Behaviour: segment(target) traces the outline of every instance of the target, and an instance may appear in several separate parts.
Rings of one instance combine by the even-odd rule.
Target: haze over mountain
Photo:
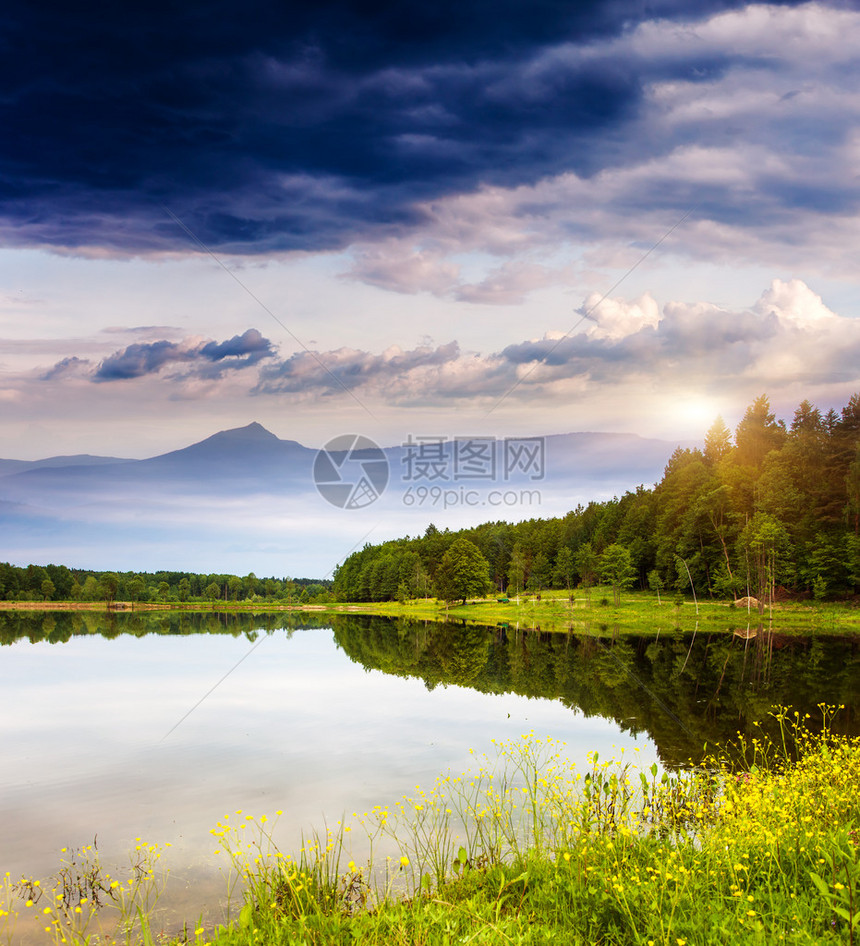
[[[514,441],[465,441],[458,445],[432,438],[386,447],[376,457],[376,469],[387,466],[387,482],[365,484],[369,492],[355,500],[355,508],[340,508],[325,499],[313,484],[318,450],[277,436],[257,422],[243,427],[222,431],[184,448],[143,460],[81,455],[30,461],[0,459],[0,557],[16,564],[57,562],[82,567],[145,570],[171,568],[282,575],[299,573],[324,577],[356,546],[396,535],[421,533],[431,521],[442,529],[493,519],[516,520],[560,514],[591,499],[603,499],[658,479],[675,445],[630,434],[574,433]],[[353,478],[362,478],[367,452],[351,455],[340,446],[330,455],[347,484],[343,505]],[[506,464],[504,451],[524,447],[532,451],[532,466]],[[463,444],[482,447],[485,464],[476,466],[478,454],[455,453]]]

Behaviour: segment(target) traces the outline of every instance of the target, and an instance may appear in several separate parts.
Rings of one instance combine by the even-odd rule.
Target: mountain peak
[[[191,457],[202,459],[206,458],[214,460],[227,456],[247,458],[249,451],[258,454],[262,452],[269,453],[280,450],[285,444],[278,437],[257,422],[253,422],[243,427],[223,430],[189,446],[156,457],[142,463],[171,463]]]
[[[279,438],[258,422],[254,422],[242,427],[223,430],[209,437],[205,442],[217,439],[221,441],[228,440],[232,442],[255,443],[270,442],[278,442]]]

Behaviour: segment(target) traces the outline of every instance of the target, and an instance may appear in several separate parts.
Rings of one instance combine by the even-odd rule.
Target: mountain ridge
[[[27,472],[38,469],[63,469],[75,467],[107,466],[114,464],[137,464],[210,453],[214,448],[255,446],[273,448],[285,445],[292,449],[298,448],[316,454],[321,447],[309,447],[296,440],[280,438],[256,420],[244,426],[220,430],[199,441],[156,455],[139,459],[85,454],[59,455],[29,461],[10,458],[0,458],[0,478],[22,472]],[[630,432],[568,431],[564,433],[544,434],[505,438],[489,438],[500,440],[515,440],[533,437],[554,443],[576,441],[608,444],[634,441],[666,447],[673,442],[656,438],[651,438]],[[401,450],[405,444],[391,444],[381,447],[385,452]],[[444,439],[445,444],[472,438],[453,437]]]
[[[256,421],[242,427],[224,429],[185,447],[141,460],[78,455],[33,461],[0,461],[0,556],[11,561],[77,561],[92,567],[143,569],[170,566],[236,573],[303,573],[314,567],[322,575],[370,533],[399,535],[426,528],[428,522],[455,527],[500,516],[512,518],[559,515],[581,503],[608,498],[658,481],[677,444],[633,434],[576,432],[533,438],[460,438],[487,441],[484,456],[495,459],[491,469],[480,469],[481,451],[458,453],[450,440],[423,438],[435,450],[442,443],[438,462],[411,463],[409,440],[384,449],[389,466],[387,482],[366,514],[331,503],[315,486],[314,464],[321,450],[278,437]],[[512,441],[538,440],[539,468],[509,461],[520,446]],[[343,479],[348,492],[352,473]]]

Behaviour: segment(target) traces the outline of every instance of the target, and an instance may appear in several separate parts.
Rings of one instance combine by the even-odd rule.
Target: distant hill
[[[94,466],[127,462],[134,462],[112,457],[95,456],[84,454],[68,456],[58,456],[35,461],[26,461],[7,459],[0,459],[0,476],[36,469],[51,468],[65,468],[77,466]]]
[[[194,483],[204,492],[243,489],[282,491],[313,487],[312,468],[318,451],[291,440],[282,440],[257,422],[238,428],[222,431],[189,446],[144,460],[133,460],[82,455],[53,457],[36,461],[0,460],[0,499],[38,501],[42,492],[65,492],[72,501],[76,495],[133,484],[155,488]],[[658,479],[674,445],[665,441],[642,438],[631,434],[580,432],[546,436],[541,480],[551,486],[574,482],[599,482],[605,478],[622,479],[633,485]],[[407,485],[407,449],[400,445],[385,448],[391,471],[390,488]],[[535,477],[516,468],[506,475],[500,456],[494,478],[500,482],[533,482]],[[443,483],[456,481],[451,445],[447,442],[445,470],[433,482]]]
[[[429,521],[502,518],[515,519],[554,515],[590,498],[605,498],[658,480],[676,444],[629,434],[582,432],[541,437],[541,476],[515,466],[506,472],[502,458],[503,444],[498,444],[499,462],[491,477],[472,479],[455,476],[453,444],[443,444],[445,460],[434,481],[409,478],[411,448],[399,445],[385,447],[390,473],[383,499],[368,508],[369,524],[325,502],[314,488],[313,469],[318,450],[277,436],[257,422],[243,427],[221,431],[186,447],[143,460],[81,455],[52,457],[36,461],[0,460],[0,560],[59,562],[86,567],[146,568],[163,567],[176,558],[175,567],[202,570],[209,566],[188,556],[228,556],[222,570],[242,573],[237,561],[247,557],[249,570],[271,573],[324,573],[372,526],[376,537],[388,527],[400,534],[408,515],[422,531]],[[402,496],[419,485],[441,488],[498,489],[541,488],[544,506],[481,508],[481,503],[457,510],[431,503],[406,505]],[[327,568],[311,568],[306,560],[309,549],[328,541],[331,551],[319,553]]]
[[[116,458],[93,458],[93,463],[76,462],[66,463],[61,456],[31,463],[20,469],[12,468],[7,474],[0,465],[0,496],[34,502],[59,493],[66,494],[71,502],[90,495],[94,491],[126,491],[132,485],[157,489],[192,484],[203,493],[220,492],[250,489],[279,491],[299,484],[310,485],[309,474],[316,451],[289,440],[281,440],[257,422],[245,427],[222,431],[187,447],[143,460],[124,460]],[[21,461],[0,461],[13,465]]]

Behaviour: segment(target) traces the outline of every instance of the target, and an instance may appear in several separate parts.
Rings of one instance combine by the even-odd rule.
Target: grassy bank
[[[530,735],[496,746],[496,754],[461,776],[441,775],[434,785],[390,807],[377,807],[334,831],[310,838],[299,854],[285,857],[275,844],[273,822],[236,812],[213,829],[219,848],[245,886],[244,900],[233,905],[231,917],[214,930],[190,923],[179,941],[231,946],[242,944],[490,944],[576,944],[849,943],[860,942],[860,740],[834,736],[829,727],[832,712],[822,707],[824,726],[815,736],[795,714],[779,713],[778,741],[753,740],[725,747],[707,767],[676,776],[592,756],[585,772],[570,764],[560,744]],[[28,907],[6,903],[14,909],[38,912],[48,941],[95,944],[104,917],[92,904],[100,897],[122,921],[112,932],[123,943],[148,942],[156,848],[145,845],[137,853],[141,869],[117,882],[79,868],[77,901],[64,882],[37,900],[31,881]],[[358,865],[351,860],[349,841],[360,833],[369,856]],[[149,899],[131,889],[136,881]]]
[[[0,602],[0,610],[24,610],[165,611],[246,613],[303,612],[357,613],[435,621],[458,620],[470,623],[557,632],[620,631],[655,635],[673,630],[745,633],[758,629],[787,634],[860,632],[860,610],[854,602],[779,601],[760,614],[756,608],[736,607],[731,602],[679,598],[642,591],[624,593],[615,605],[611,588],[596,586],[587,592],[546,591],[539,597],[527,595],[505,601],[495,597],[452,604],[430,598],[401,602],[294,604],[281,601],[202,602],[114,603],[110,608],[103,602]]]
[[[506,624],[514,628],[561,632],[620,630],[642,634],[656,634],[677,629],[684,631],[743,632],[759,628],[782,633],[837,632],[860,631],[860,608],[849,602],[779,602],[760,615],[757,609],[734,605],[730,602],[661,596],[645,591],[624,593],[619,603],[615,605],[611,588],[596,586],[587,593],[554,591],[544,592],[538,601],[536,596],[522,596],[504,601],[492,598],[450,605],[433,599],[421,599],[411,602],[329,606],[333,610],[364,611],[378,615],[406,616],[430,620],[462,620],[472,623],[491,625]]]

